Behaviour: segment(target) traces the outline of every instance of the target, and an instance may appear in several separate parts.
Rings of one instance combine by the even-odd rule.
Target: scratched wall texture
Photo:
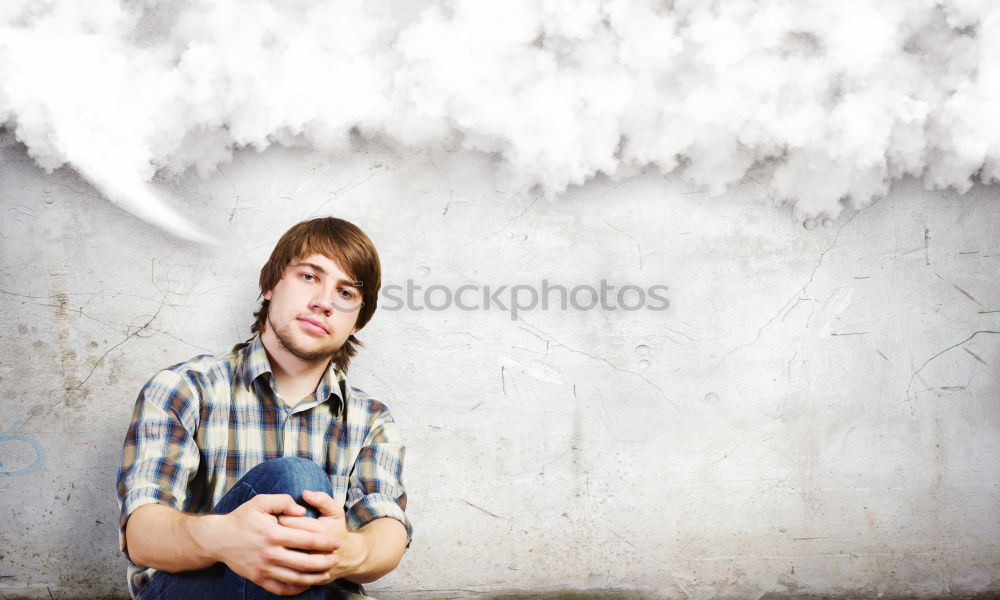
[[[907,181],[867,208],[805,223],[787,206],[773,206],[751,183],[716,201],[649,172],[616,182],[598,179],[553,201],[511,193],[489,158],[467,154],[406,155],[368,145],[326,163],[297,151],[242,152],[215,177],[160,181],[220,244],[201,247],[169,237],[109,204],[70,172],[43,173],[7,135],[0,156],[2,219],[0,391],[0,596],[39,598],[124,595],[124,563],[117,550],[114,480],[120,445],[137,390],[155,370],[201,353],[217,352],[249,336],[257,270],[280,233],[303,217],[334,214],[361,224],[380,247],[387,285],[541,285],[667,285],[668,310],[523,310],[515,320],[504,310],[383,310],[360,336],[367,346],[352,369],[352,382],[387,401],[409,442],[408,479],[416,536],[401,569],[371,588],[381,598],[455,597],[515,591],[628,589],[666,598],[756,597],[768,593],[944,595],[1000,589],[1000,289],[1000,205],[997,188],[976,188],[966,194],[928,192]]]

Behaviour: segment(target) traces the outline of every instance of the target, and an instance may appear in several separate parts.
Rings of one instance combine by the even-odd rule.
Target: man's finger
[[[306,586],[292,585],[272,579],[266,579],[257,584],[259,585],[269,592],[276,595],[282,595],[286,596],[299,594],[307,590],[311,586]]]
[[[293,498],[287,494],[260,494],[251,499],[251,500],[257,507],[264,512],[274,515],[288,514],[290,515],[301,516],[305,514],[306,509],[295,502]]]
[[[286,526],[271,529],[267,540],[273,544],[287,548],[330,553],[340,548],[340,542],[334,537],[327,534],[321,529]],[[293,517],[281,516],[278,520],[290,518],[307,520],[316,523],[316,519],[304,517]]]
[[[304,531],[322,533],[326,531],[325,525],[318,519],[307,517],[296,517],[285,515],[278,517],[278,523],[283,526]]]
[[[343,507],[338,505],[332,497],[324,492],[306,490],[303,493],[303,499],[318,510],[322,515],[329,516],[339,516],[343,515]]]
[[[268,577],[280,583],[292,586],[305,586],[324,585],[332,581],[329,572],[317,573],[304,573],[282,567],[275,566],[268,570]]]
[[[275,578],[286,583],[314,585],[321,582],[317,581],[314,575],[326,575],[339,561],[335,555],[331,554],[309,553],[284,548],[274,551],[270,561],[272,565],[268,571],[273,577],[276,570],[285,570],[304,576],[308,575],[309,579],[287,579],[275,576]]]

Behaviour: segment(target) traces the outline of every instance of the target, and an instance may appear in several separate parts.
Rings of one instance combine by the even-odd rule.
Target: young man
[[[140,392],[124,444],[118,479],[121,548],[129,559],[129,587],[132,597],[144,600],[189,599],[252,599],[294,595],[301,598],[347,597],[397,567],[413,531],[405,513],[406,495],[401,476],[404,447],[386,406],[346,384],[345,371],[360,342],[354,336],[373,316],[380,287],[380,262],[371,240],[356,226],[334,217],[300,222],[283,235],[260,274],[261,303],[250,340],[217,357],[200,356],[157,373]]]

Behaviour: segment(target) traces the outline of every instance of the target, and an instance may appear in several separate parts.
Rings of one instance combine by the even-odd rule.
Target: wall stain
[[[57,243],[50,246],[49,267],[47,271],[50,286],[56,338],[56,353],[57,367],[63,381],[63,401],[67,407],[79,407],[85,404],[86,392],[80,392],[80,379],[78,369],[78,354],[71,338],[73,314],[70,309],[69,296],[67,292],[64,249]]]

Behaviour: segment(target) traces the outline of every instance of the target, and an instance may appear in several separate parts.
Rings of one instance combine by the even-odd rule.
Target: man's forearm
[[[202,540],[209,536],[208,530],[214,525],[213,521],[222,515],[197,515],[185,513],[161,504],[147,504],[136,509],[128,520],[125,533],[128,555],[134,564],[170,572],[188,571],[209,567],[218,561],[205,546]]]
[[[334,536],[284,527],[278,523],[277,516],[304,517],[306,509],[298,504],[287,494],[258,494],[229,513],[198,515],[186,514],[162,505],[144,505],[134,511],[126,526],[126,540],[130,557],[137,564],[171,572],[196,570],[221,562],[238,575],[263,587],[273,594],[286,595],[298,593],[313,585],[329,583],[329,570],[338,562],[334,552],[342,546]]]
[[[336,577],[342,577],[356,583],[367,583],[377,580],[397,567],[406,549],[407,537],[406,529],[401,522],[393,518],[380,518],[368,523],[354,533],[349,534],[349,541],[337,554],[343,557],[344,564],[334,568],[333,572]]]

